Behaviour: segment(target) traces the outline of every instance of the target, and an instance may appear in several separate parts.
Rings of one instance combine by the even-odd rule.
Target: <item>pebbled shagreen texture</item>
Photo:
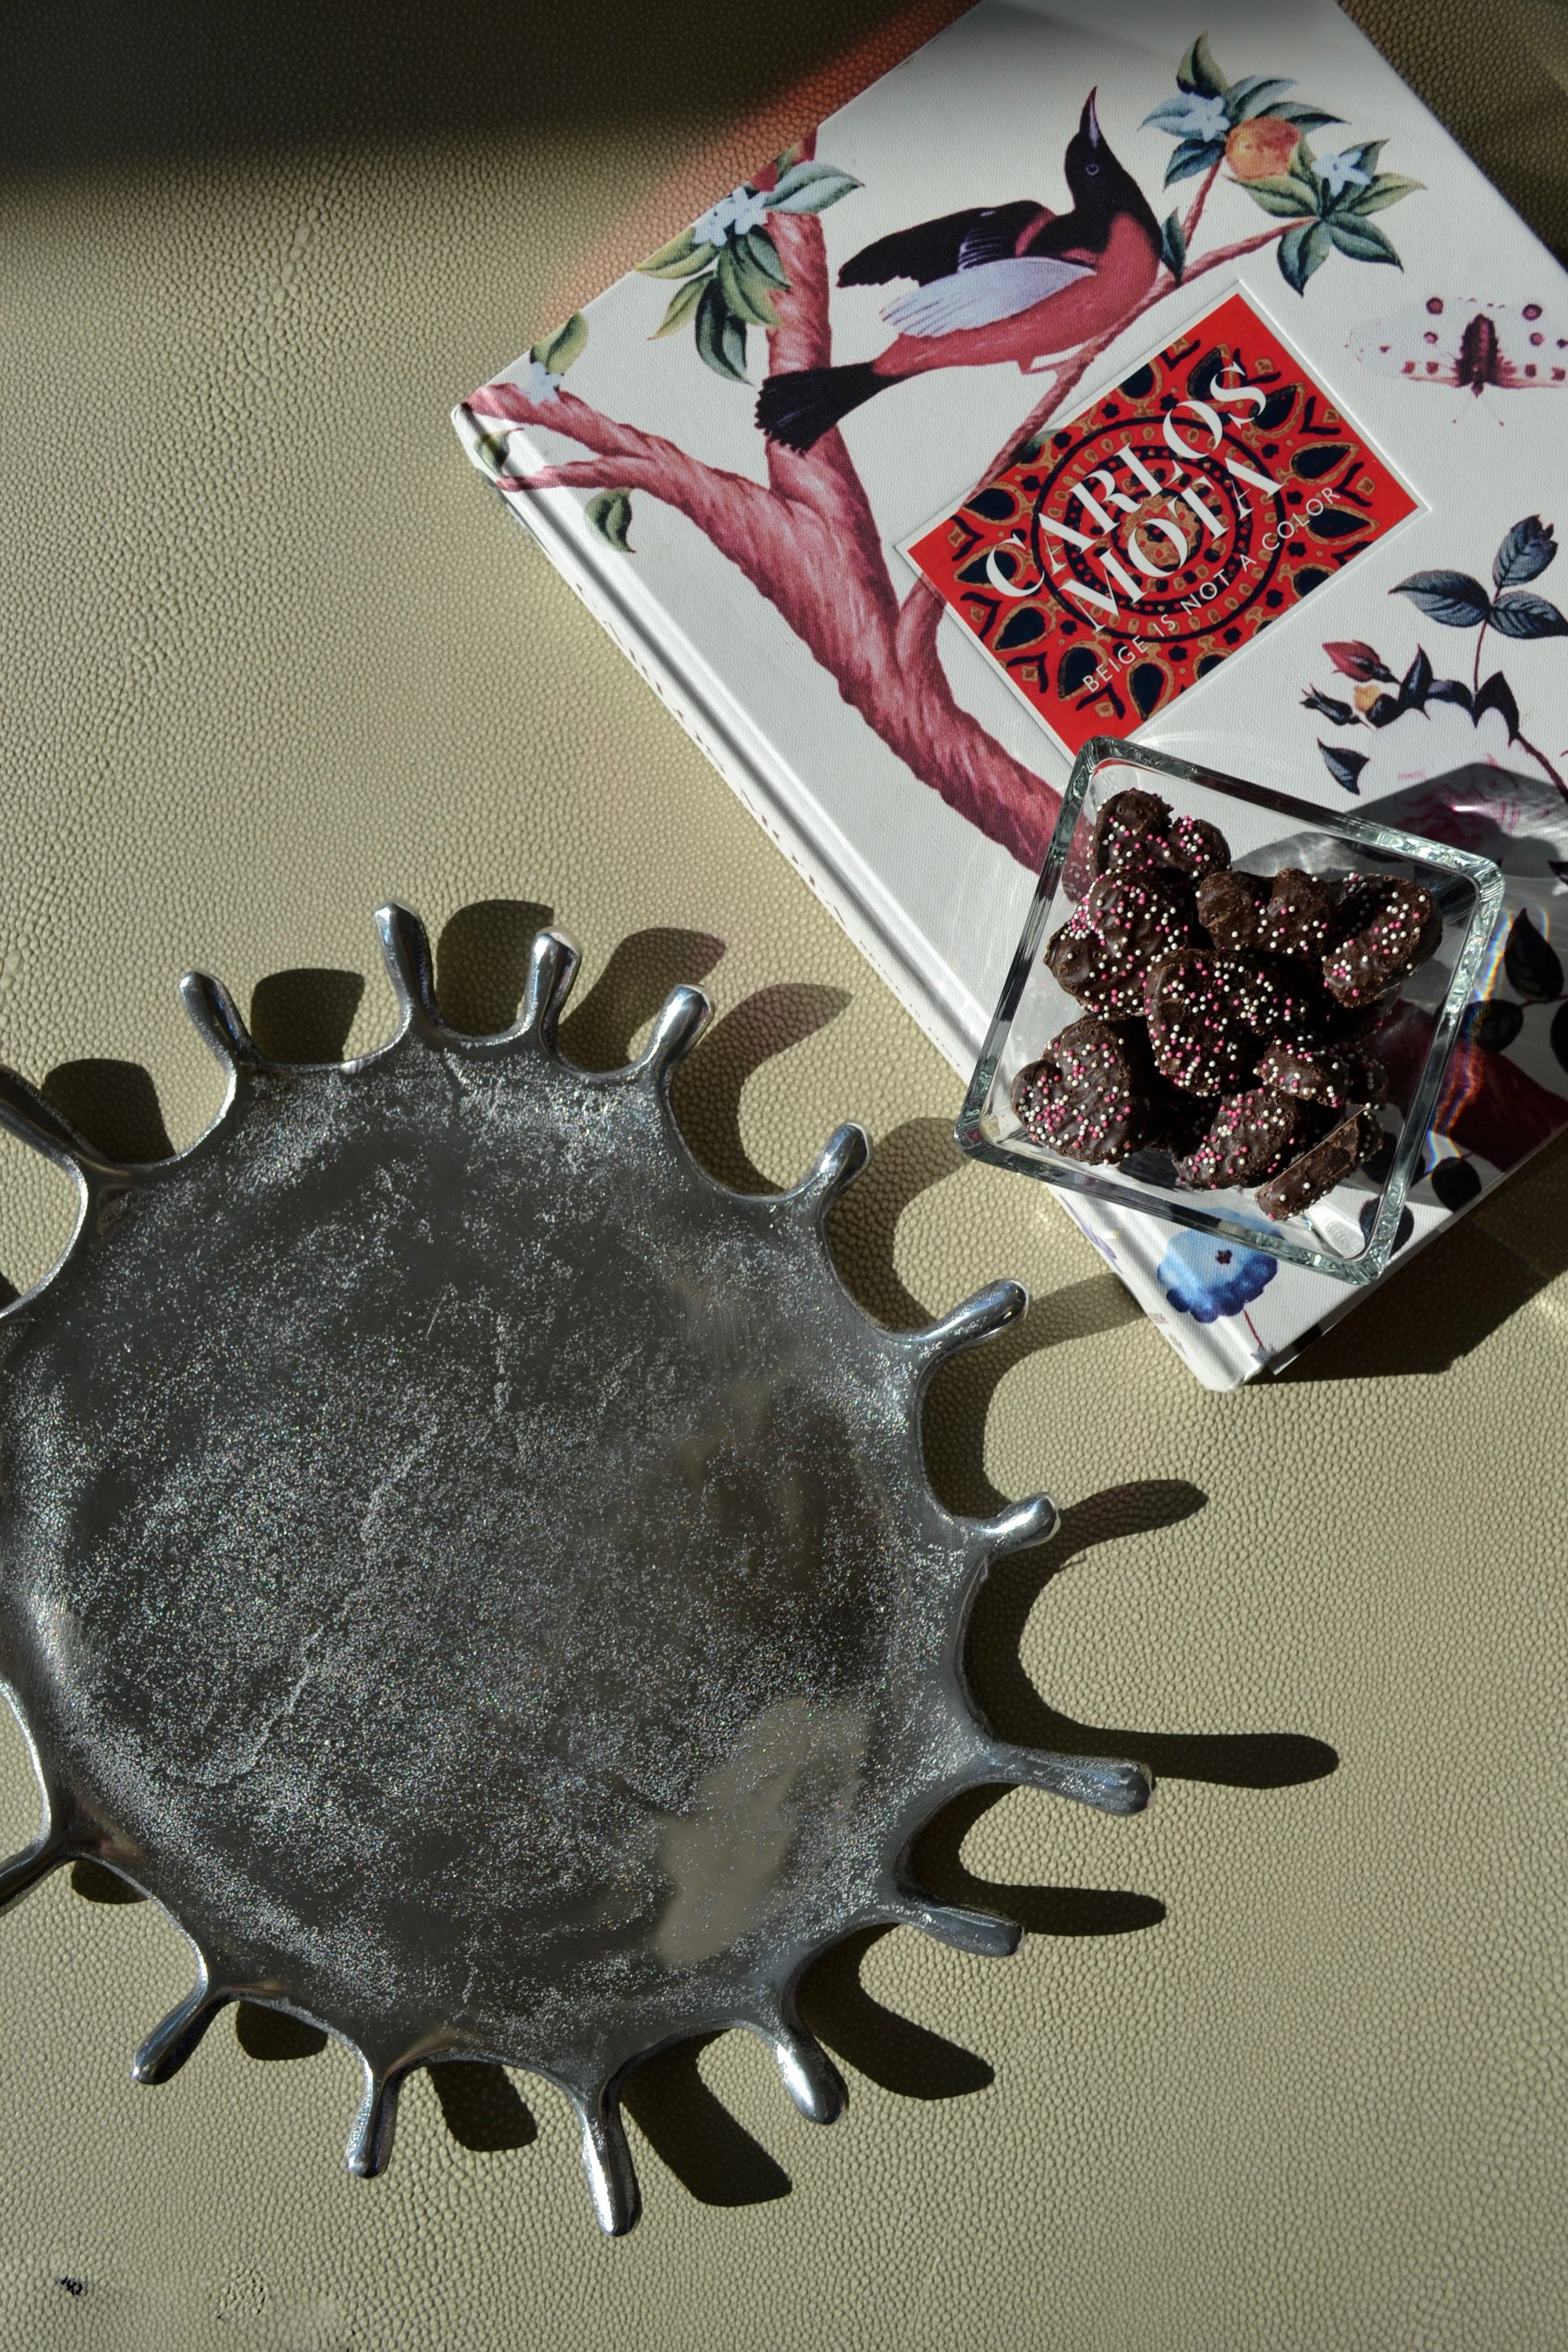
[[[263,1040],[307,1059],[372,1049],[395,1025],[364,910],[395,890],[433,919],[441,1003],[475,1031],[513,1017],[523,940],[552,916],[592,945],[563,1050],[598,1069],[626,1061],[672,983],[704,982],[720,1016],[675,1079],[683,1130],[724,1181],[763,1192],[792,1182],[848,1107],[873,1134],[874,1160],[830,1221],[840,1267],[872,1313],[913,1328],[1007,1268],[1031,1288],[1028,1317],[932,1384],[926,1446],[942,1499],[981,1516],[1045,1486],[1065,1505],[1060,1535],[994,1570],[966,1650],[975,1696],[1006,1738],[1141,1759],[1163,1784],[1148,1813],[1112,1823],[1028,1791],[952,1808],[914,1858],[945,1900],[1007,1910],[1028,1932],[1005,1969],[894,1929],[812,1972],[801,2007],[849,2081],[848,2113],[822,2133],[781,2102],[773,2058],[740,2032],[649,2068],[628,2119],[646,2201],[640,2229],[607,2246],[583,2199],[570,2107],[532,2078],[451,2064],[411,2078],[387,2173],[350,2180],[332,2160],[359,2080],[347,2053],[240,2007],[166,2093],[130,2083],[137,2040],[190,1989],[189,1950],[155,1907],[62,1870],[0,1922],[0,2341],[8,2352],[963,2352],[1005,2343],[1040,2352],[1535,2352],[1565,2336],[1568,1791],[1562,1528],[1568,1520],[1568,1157],[1558,1148],[1370,1301],[1286,1383],[1226,1399],[1202,1392],[1049,1202],[947,1143],[958,1087],[765,838],[478,482],[447,425],[447,404],[554,319],[558,274],[749,101],[751,42],[821,39],[826,12],[631,7],[617,20],[439,12],[453,89],[504,94],[483,133],[323,115],[320,42],[338,39],[340,83],[374,94],[384,56],[322,0],[293,20],[210,13],[209,100],[191,96],[192,18],[39,20],[55,113],[77,142],[5,187],[0,497],[7,585],[0,875],[0,1053],[111,1149],[153,1156],[208,1125],[222,1090],[168,983],[190,960],[226,973]],[[1568,200],[1560,5],[1523,0],[1489,9],[1387,2],[1363,15],[1549,229]],[[42,1162],[3,1144],[0,1265],[33,1280],[69,1237],[74,1195]],[[38,1799],[21,1738],[3,1732],[3,1848],[33,1834]],[[258,81],[297,95],[300,122],[214,141]]]

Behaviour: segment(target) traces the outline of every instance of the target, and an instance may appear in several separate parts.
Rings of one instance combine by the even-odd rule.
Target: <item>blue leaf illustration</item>
[[[1461,1020],[1459,1034],[1462,1041],[1483,1051],[1501,1052],[1513,1043],[1523,1028],[1523,1013],[1521,1007],[1508,999],[1499,997],[1472,1003]]]
[[[1435,678],[1427,691],[1427,699],[1455,704],[1468,710],[1471,709],[1472,698],[1470,688],[1458,679]]]
[[[1503,674],[1498,670],[1485,680],[1475,696],[1472,709],[1473,722],[1478,726],[1488,711],[1496,709],[1504,720],[1510,741],[1517,737],[1520,715],[1516,699]]]
[[[1167,188],[1187,178],[1199,174],[1223,160],[1225,150],[1223,142],[1184,139],[1173,151],[1164,173],[1163,185]]]
[[[1368,761],[1369,755],[1347,748],[1325,744],[1319,739],[1318,747],[1332,779],[1352,795],[1359,795],[1360,788],[1359,778]]]
[[[1521,909],[1515,917],[1509,934],[1504,958],[1505,974],[1516,995],[1527,1003],[1556,1001],[1564,992],[1564,975],[1562,962],[1542,932],[1531,919],[1529,912]]]
[[[1471,576],[1454,571],[1437,569],[1417,572],[1388,592],[1407,596],[1426,614],[1443,625],[1472,628],[1489,617],[1492,604],[1485,588]]]
[[[1490,614],[1491,625],[1503,635],[1513,639],[1529,639],[1568,635],[1568,620],[1552,602],[1530,591],[1510,591],[1497,597]]]
[[[1544,525],[1537,515],[1518,521],[1506,535],[1500,547],[1493,566],[1494,582],[1500,589],[1521,584],[1539,575],[1550,565],[1557,551],[1552,527]]]
[[[1357,715],[1352,706],[1321,693],[1314,688],[1309,688],[1302,696],[1302,706],[1323,716],[1338,726],[1354,725],[1358,723]]]
[[[1182,136],[1191,110],[1187,98],[1179,98],[1161,102],[1144,117],[1139,127],[1154,127],[1173,136]]]
[[[1433,679],[1432,666],[1423,648],[1418,646],[1415,657],[1398,688],[1398,702],[1401,709],[1414,709],[1423,711]]]

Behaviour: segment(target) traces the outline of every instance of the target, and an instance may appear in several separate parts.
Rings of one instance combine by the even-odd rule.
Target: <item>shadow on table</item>
[[[462,139],[525,128],[602,131],[622,120],[700,128],[736,121],[774,90],[795,83],[901,12],[908,0],[793,0],[790,8],[752,11],[740,39],[730,0],[683,0],[677,38],[668,12],[637,0],[589,0],[576,8],[544,8],[529,0],[258,0],[237,14],[190,0],[78,0],[68,43],[55,37],[47,10],[15,10],[6,30],[7,69],[0,87],[0,150],[13,170],[174,156],[289,151],[320,143]]]
[[[1277,1377],[1283,1383],[1442,1373],[1478,1348],[1568,1267],[1568,1136],[1563,1136],[1403,1267],[1397,1260],[1383,1283]]]

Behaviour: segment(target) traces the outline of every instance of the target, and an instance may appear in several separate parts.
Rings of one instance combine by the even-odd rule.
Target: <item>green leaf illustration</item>
[[[493,479],[507,469],[509,444],[505,433],[486,433],[465,405],[463,415],[462,439],[473,463]]]
[[[1227,108],[1233,121],[1251,120],[1272,112],[1275,100],[1295,84],[1289,79],[1257,76],[1244,78],[1226,92]]]
[[[710,246],[696,244],[692,229],[689,227],[637,266],[640,273],[661,277],[685,277],[708,268],[712,260],[713,249]]]
[[[754,228],[745,232],[740,242],[758,274],[778,291],[788,291],[791,282],[784,268],[773,238],[765,229]]]
[[[1303,131],[1340,123],[1344,120],[1308,102],[1286,100],[1271,106],[1268,110],[1273,119],[1288,121]]]
[[[769,298],[767,285],[735,247],[727,246],[720,249],[716,271],[717,281],[730,313],[743,323],[773,328],[778,324],[777,315]]]
[[[1299,218],[1315,216],[1318,206],[1299,178],[1292,176],[1267,176],[1244,183],[1247,192],[1265,212],[1274,216]]]
[[[1206,33],[1195,38],[1178,66],[1176,77],[1179,89],[1208,96],[1225,97],[1231,86],[1221,72],[1210,51]]]
[[[825,163],[813,161],[797,163],[784,174],[768,198],[768,210],[791,214],[819,213],[863,184],[855,178]]]
[[[1350,257],[1362,262],[1384,263],[1402,268],[1400,257],[1387,237],[1370,222],[1337,212],[1325,223],[1335,247]]]
[[[1411,192],[1424,189],[1425,184],[1417,180],[1393,173],[1379,173],[1368,187],[1352,193],[1343,209],[1359,216],[1363,216],[1396,202]]]
[[[657,340],[675,333],[692,317],[711,278],[705,277],[689,278],[679,286],[671,298],[663,320],[651,339]]]
[[[707,366],[726,379],[745,383],[745,328],[731,318],[715,277],[707,282],[695,315],[694,332],[698,353]]]
[[[1174,281],[1179,284],[1184,277],[1186,261],[1186,243],[1179,214],[1173,209],[1163,226],[1161,249],[1162,258]]]
[[[1332,248],[1328,226],[1321,220],[1303,221],[1286,232],[1278,249],[1279,268],[1287,282],[1299,293],[1303,293],[1308,279],[1328,257]]]
[[[587,522],[609,545],[623,553],[634,553],[628,536],[632,517],[631,495],[625,489],[606,489],[595,494],[589,500],[584,510]]]
[[[539,362],[551,373],[563,374],[585,347],[588,338],[588,326],[581,312],[573,314],[552,335],[542,340],[532,347],[529,357]]]

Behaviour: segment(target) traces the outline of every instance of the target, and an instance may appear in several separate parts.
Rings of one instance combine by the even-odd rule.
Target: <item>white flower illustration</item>
[[[1186,94],[1161,110],[1162,124],[1176,135],[1204,142],[1224,140],[1232,125],[1223,98],[1193,92]]]
[[[747,183],[740,185],[706,211],[692,226],[693,243],[719,247],[762,225],[769,209],[769,198]]]
[[[1358,162],[1359,151],[1347,151],[1316,159],[1315,168],[1318,178],[1331,198],[1337,198],[1347,186],[1364,187],[1371,184],[1371,176]]]
[[[557,399],[563,378],[562,374],[550,372],[538,358],[530,360],[528,374],[520,383],[519,388],[527,399],[537,404],[548,404]]]

